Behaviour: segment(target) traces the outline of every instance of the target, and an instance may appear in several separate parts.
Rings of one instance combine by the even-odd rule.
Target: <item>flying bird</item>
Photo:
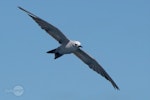
[[[119,90],[119,88],[115,82],[113,80],[108,74],[97,61],[81,49],[81,47],[82,47],[80,42],[78,41],[74,41],[67,38],[59,29],[42,19],[37,16],[26,10],[21,7],[17,7],[28,14],[36,23],[50,35],[60,43],[60,46],[55,49],[49,51],[46,53],[54,53],[55,55],[54,59],[56,59],[66,54],[68,54],[72,53],[78,57],[80,59],[92,69],[98,73],[99,74],[106,78],[109,82],[110,81],[114,88]]]

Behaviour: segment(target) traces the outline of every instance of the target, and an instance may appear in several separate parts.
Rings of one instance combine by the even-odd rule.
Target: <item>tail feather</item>
[[[56,53],[55,54],[55,58],[53,59],[56,59],[62,56],[64,54]]]
[[[55,55],[54,59],[56,59],[62,56],[64,54],[61,54],[57,52],[56,53],[56,49],[54,49],[47,52],[48,53],[55,53]]]
[[[56,53],[56,49],[54,49],[47,52],[48,53]]]

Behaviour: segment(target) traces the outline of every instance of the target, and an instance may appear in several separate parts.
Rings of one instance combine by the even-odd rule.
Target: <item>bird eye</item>
[[[77,44],[74,45],[77,46]]]

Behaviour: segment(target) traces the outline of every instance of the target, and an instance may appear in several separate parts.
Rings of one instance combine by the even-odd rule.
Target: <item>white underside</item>
[[[78,49],[78,46],[75,46],[75,43],[77,42],[73,41],[69,41],[68,43],[64,45],[62,44],[61,46],[57,48],[57,52],[59,52],[61,54],[67,54],[72,53]]]

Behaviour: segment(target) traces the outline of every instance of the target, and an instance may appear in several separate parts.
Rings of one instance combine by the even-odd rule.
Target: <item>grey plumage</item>
[[[55,59],[65,54],[73,53],[74,54],[86,64],[92,69],[98,73],[99,74],[106,78],[109,82],[110,81],[114,88],[119,90],[119,87],[117,85],[107,73],[97,61],[86,53],[81,49],[80,50],[81,44],[79,41],[74,41],[70,40],[58,29],[49,23],[40,18],[26,10],[20,7],[17,7],[20,9],[26,12],[36,23],[50,35],[55,39],[61,44],[61,46],[55,49],[49,51],[46,53],[54,53],[55,55]]]

